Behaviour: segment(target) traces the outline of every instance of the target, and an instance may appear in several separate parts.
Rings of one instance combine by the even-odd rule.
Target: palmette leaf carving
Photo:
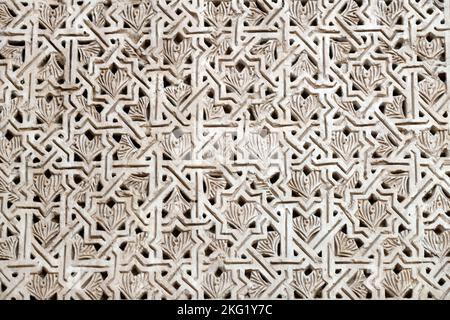
[[[446,92],[446,88],[445,84],[439,78],[433,77],[428,76],[423,80],[419,83],[419,92],[420,96],[424,101],[430,105],[434,103]]]
[[[401,64],[406,63],[406,59],[396,50],[389,45],[388,43],[383,40],[380,40],[380,47],[383,51],[391,56],[393,62],[397,64]]]
[[[417,136],[417,143],[419,148],[426,154],[433,157],[438,157],[443,150],[448,146],[447,138],[449,134],[443,130],[436,131],[428,130],[424,130],[419,132]]]
[[[262,277],[260,272],[254,271],[253,272],[252,270],[250,279],[251,283],[249,286],[249,293],[250,297],[255,298],[259,298],[263,296],[264,295],[264,291],[268,288],[270,284]]]
[[[334,193],[338,195],[338,196],[342,198],[347,190],[355,189],[358,184],[360,177],[359,171],[354,173],[347,179],[345,180],[341,183],[337,184],[334,190]]]
[[[336,255],[340,257],[350,257],[354,255],[358,249],[358,247],[354,239],[351,238],[341,231],[339,231],[336,235],[334,239],[334,243],[336,252]]]
[[[277,256],[278,252],[278,246],[280,242],[280,235],[278,232],[272,231],[268,233],[267,239],[258,242],[256,249],[258,252],[264,256],[268,257],[272,257]]]
[[[226,68],[226,73],[224,81],[230,88],[240,95],[244,95],[248,90],[254,83],[256,79],[255,71],[253,67],[245,67],[240,71],[236,68],[232,67]]]
[[[409,174],[406,172],[394,172],[387,175],[387,177],[383,181],[384,184],[391,189],[395,190],[400,196],[407,196],[409,187],[408,188],[409,178]]]
[[[128,299],[136,300],[141,298],[141,297],[148,288],[149,286],[149,282],[148,273],[141,273],[134,275],[131,271],[122,275],[121,287],[121,291],[125,294]]]
[[[47,125],[54,123],[57,118],[62,114],[64,110],[63,101],[61,97],[50,97],[41,98],[37,99],[36,103],[36,107],[35,111],[37,116],[41,121]]]
[[[359,142],[358,132],[349,132],[349,133],[342,131],[335,131],[333,133],[331,146],[336,150],[341,157],[347,160],[352,157],[354,153],[357,149]]]
[[[140,97],[137,105],[134,105],[130,107],[129,113],[128,113],[131,118],[132,119],[138,121],[146,121],[148,120],[150,104],[150,101],[148,97]]]
[[[168,212],[168,216],[171,217],[175,217],[179,215],[181,215],[185,212],[191,207],[190,204],[183,195],[178,187],[176,187],[172,192],[169,198],[166,200],[163,208]]]
[[[385,135],[381,135],[377,136],[377,141],[379,146],[376,150],[377,153],[385,157],[388,157],[395,151],[396,147],[395,141],[391,135],[387,134]]]
[[[350,51],[351,49],[351,44],[345,41],[331,41],[331,44],[330,49],[332,50],[333,54],[333,59],[338,63],[344,63],[348,60]]]
[[[131,159],[138,153],[139,149],[133,142],[129,136],[127,135],[122,135],[119,143],[119,147],[117,153],[118,159],[121,160],[127,160]]]
[[[95,258],[97,252],[93,244],[86,244],[83,239],[79,234],[76,234],[73,238],[73,242],[72,247],[73,249],[74,259],[81,260],[86,260]]]
[[[163,45],[164,51],[164,55],[170,64],[177,65],[182,64],[186,58],[187,58],[191,51],[191,43],[188,39],[184,39],[180,42],[175,41],[170,39],[171,40],[164,40]]]
[[[214,274],[210,274],[205,276],[203,284],[204,289],[211,298],[218,299],[224,299],[228,293],[233,284],[230,272],[224,272],[219,275]]]
[[[50,241],[59,233],[60,229],[58,224],[52,221],[48,221],[42,220],[33,225],[33,235],[39,240],[40,240],[43,245],[43,246],[47,246]]]
[[[58,275],[53,273],[49,273],[43,276],[38,274],[34,274],[31,278],[27,285],[27,287],[31,295],[40,300],[46,300],[50,299],[53,295],[57,293],[61,286],[58,281]]]
[[[399,236],[392,236],[385,239],[382,244],[383,248],[387,254],[389,254],[393,251],[399,248],[403,248],[403,246],[401,240]]]
[[[314,215],[312,215],[307,218],[301,216],[294,218],[293,223],[294,229],[297,233],[304,241],[309,242],[314,235],[318,232],[320,231],[321,225],[320,218]]]
[[[207,174],[204,178],[206,186],[206,193],[208,198],[210,198],[214,197],[220,192],[225,189],[225,188],[227,184],[226,180],[224,177],[211,174]]]
[[[174,160],[180,160],[187,155],[187,154],[191,149],[191,135],[187,133],[183,133],[181,136],[177,137],[173,134],[166,134],[163,139],[161,143],[164,149],[169,156]]]
[[[63,57],[58,53],[52,51],[48,57],[47,61],[43,61],[39,71],[37,75],[38,79],[46,81],[47,80],[52,79],[55,81],[57,81],[63,77],[64,73],[63,65],[64,65]]]
[[[373,92],[377,87],[379,85],[383,82],[385,78],[382,72],[380,65],[374,65],[366,67],[366,66],[359,65],[354,67],[351,74],[353,79],[355,83],[364,93],[369,94]]]
[[[0,6],[0,26],[3,28],[7,26],[14,18],[11,13],[8,7],[5,3],[1,3]]]
[[[78,46],[78,50],[79,58],[82,63],[89,63],[92,57],[96,57],[100,54],[101,50],[101,46],[95,41],[91,41],[91,42],[84,44],[79,44]]]
[[[429,199],[428,198],[425,204],[426,204],[424,210],[430,212],[446,212],[450,210],[450,197],[445,193],[440,185],[437,185],[432,191],[432,193]]]
[[[368,200],[364,200],[359,202],[358,206],[358,210],[355,216],[361,221],[369,228],[373,231],[377,230],[381,225],[383,221],[388,214],[386,207],[386,202],[382,201],[377,201],[372,205]]]
[[[257,120],[262,122],[272,116],[274,109],[274,108],[270,100],[262,103],[256,103],[252,104],[249,108],[254,115]]]
[[[178,106],[191,94],[192,90],[191,86],[188,85],[182,82],[179,82],[175,84],[166,88],[165,87],[165,92],[168,99],[176,106]]]
[[[349,0],[346,4],[344,9],[341,14],[344,21],[350,25],[354,25],[358,23],[359,19],[358,14],[359,7],[357,3],[353,0]]]
[[[22,149],[22,145],[20,137],[12,137],[11,140],[5,137],[0,136],[0,159],[4,162],[9,163],[13,162],[20,153]]]
[[[435,60],[439,60],[439,56],[444,52],[444,44],[443,40],[439,38],[435,38],[430,40],[427,39],[427,37],[420,37],[417,42],[417,44],[416,49],[419,55],[420,55],[426,59]]]
[[[317,270],[306,270],[294,271],[293,280],[291,284],[300,294],[303,298],[308,299],[312,299],[316,297],[320,290],[322,286],[326,284],[323,279],[321,271],[316,269]]]
[[[129,79],[127,72],[123,69],[119,69],[114,73],[109,69],[105,69],[100,72],[100,76],[98,77],[98,81],[101,87],[113,98],[120,94],[121,90],[125,87]]]
[[[85,134],[81,134],[74,137],[74,143],[73,147],[76,151],[86,162],[90,162],[94,160],[97,155],[103,150],[103,145],[100,136],[95,136],[90,140]]]
[[[105,5],[101,2],[96,4],[91,12],[91,18],[94,24],[98,27],[102,27],[104,26],[106,21],[105,16]]]
[[[404,96],[395,96],[393,102],[391,103],[387,103],[385,107],[385,111],[384,113],[389,117],[396,119],[401,119],[405,118],[405,114],[403,109],[403,105],[405,98]]]
[[[106,231],[110,232],[118,228],[126,219],[127,214],[125,210],[125,205],[122,203],[115,203],[112,207],[106,203],[100,203],[98,206],[98,212],[96,212],[96,219],[102,226]]]
[[[395,297],[400,298],[404,297],[408,290],[412,289],[416,282],[414,278],[410,269],[405,269],[397,273],[392,270],[386,272],[383,282],[387,291]]]
[[[300,0],[296,0],[291,2],[290,7],[290,11],[291,19],[299,26],[305,28],[309,26],[311,22],[315,19],[318,13],[318,8],[317,1],[308,1],[305,3]]]
[[[6,122],[10,121],[9,120],[14,114],[17,110],[17,104],[19,103],[20,99],[21,98],[16,98],[12,99],[10,104],[0,104],[0,123]]]
[[[39,19],[42,24],[47,28],[52,31],[53,31],[64,22],[65,18],[68,16],[67,9],[66,5],[59,5],[54,8],[48,4],[44,2],[39,2]]]
[[[228,209],[225,214],[228,222],[231,226],[241,231],[241,232],[245,232],[249,228],[251,223],[258,217],[258,213],[254,204],[252,203],[247,203],[242,206],[235,202],[230,202]]]
[[[306,76],[311,77],[317,74],[319,71],[315,63],[311,60],[309,56],[306,52],[302,52],[293,66],[291,72],[298,76],[298,77],[302,78]]]
[[[389,2],[381,0],[377,2],[377,14],[383,24],[385,24],[391,27],[396,23],[397,19],[403,12],[403,5],[402,1],[398,0],[394,0],[390,2]]]
[[[137,197],[141,200],[145,200],[149,192],[149,174],[144,172],[143,172],[132,174],[124,181],[123,185],[127,187],[127,189],[131,191],[132,195]]]
[[[170,233],[165,233],[162,240],[161,244],[163,251],[169,255],[172,259],[177,260],[182,259],[183,257],[192,246],[191,238],[192,239],[190,232],[182,232],[177,235]]]
[[[100,180],[100,176],[98,174],[91,177],[87,178],[89,179],[83,180],[80,184],[80,191],[75,195],[74,200],[78,202],[85,202],[88,196],[87,195],[91,193],[96,192],[98,188]]]
[[[251,53],[255,55],[263,55],[267,64],[270,65],[276,61],[277,57],[277,51],[279,44],[279,42],[275,40],[270,40],[265,43],[254,46],[251,50]]]
[[[151,1],[143,1],[136,6],[132,4],[126,4],[121,14],[125,22],[131,26],[135,32],[140,32],[144,26],[148,23],[148,19],[155,14]]]
[[[301,95],[295,95],[290,98],[288,105],[295,113],[304,124],[308,123],[309,120],[319,111],[322,106],[317,95],[310,95],[304,99]]]
[[[230,2],[220,2],[216,3],[213,1],[206,1],[205,4],[205,18],[213,24],[216,29],[223,28],[227,23],[235,14]]]
[[[142,232],[140,233],[134,237],[134,239],[127,242],[126,246],[123,252],[124,252],[125,257],[123,258],[129,258],[135,255],[139,255],[140,254],[145,250],[149,235],[147,232]]]
[[[249,136],[248,146],[251,152],[257,157],[263,161],[268,161],[276,150],[278,145],[278,135],[275,133],[269,133],[264,136],[258,133],[251,133]]]
[[[246,16],[247,21],[253,25],[257,25],[259,23],[266,17],[267,13],[263,10],[261,8],[255,0],[250,0]]]
[[[41,201],[46,205],[47,205],[57,197],[59,193],[63,190],[62,186],[61,175],[51,175],[48,177],[44,174],[39,174],[33,177],[33,188],[34,192],[38,195]]]
[[[88,297],[92,300],[100,300],[104,292],[101,286],[103,279],[100,273],[96,272],[90,277],[87,283],[84,288],[84,291]]]
[[[217,237],[213,234],[209,234],[210,242],[208,246],[211,250],[211,254],[207,257],[212,260],[223,260],[230,252],[229,242],[226,240],[217,239]]]
[[[317,170],[307,174],[303,171],[295,171],[292,176],[292,178],[288,184],[291,189],[296,192],[301,196],[305,198],[312,198],[319,189],[321,182],[320,174]]]
[[[425,236],[423,242],[426,251],[441,258],[445,257],[449,253],[450,249],[450,230],[447,230],[441,233],[437,233],[436,231],[430,230],[425,231]]]
[[[13,260],[17,258],[17,253],[19,238],[16,234],[15,236],[10,236],[6,238],[2,239],[0,237],[0,260]]]
[[[207,119],[207,120],[211,120],[220,119],[224,117],[225,116],[225,112],[223,106],[218,105],[213,103],[214,102],[206,102],[204,108],[205,108],[205,112]]]
[[[359,298],[365,298],[367,294],[369,291],[365,285],[366,277],[363,270],[358,270],[354,276],[352,278],[349,283],[349,286],[355,295]]]
[[[21,66],[23,62],[23,53],[24,48],[22,46],[18,46],[7,44],[1,48],[0,49],[0,55],[7,59],[9,59],[13,64],[17,66]]]

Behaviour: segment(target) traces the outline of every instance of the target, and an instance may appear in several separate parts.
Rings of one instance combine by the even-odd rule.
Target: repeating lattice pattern
[[[59,1],[0,0],[0,299],[114,299],[319,298],[382,299],[387,298],[450,299],[450,154],[449,149],[450,1],[446,0],[138,0],[63,0]]]

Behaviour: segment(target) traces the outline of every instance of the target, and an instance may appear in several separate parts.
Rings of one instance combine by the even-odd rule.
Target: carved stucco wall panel
[[[450,286],[450,155],[449,150],[450,0],[429,0],[236,0],[122,1],[66,0],[56,1],[0,0],[0,299],[150,299],[271,298],[380,299],[391,298],[448,299]]]

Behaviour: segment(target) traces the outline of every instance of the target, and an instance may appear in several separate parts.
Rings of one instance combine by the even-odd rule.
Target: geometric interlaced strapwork
[[[385,299],[389,298],[450,299],[450,151],[449,146],[450,0],[189,0],[0,0],[0,299]]]

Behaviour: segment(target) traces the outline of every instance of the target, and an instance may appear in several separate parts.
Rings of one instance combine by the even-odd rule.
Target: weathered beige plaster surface
[[[384,299],[389,298],[450,299],[450,154],[449,150],[450,0],[216,0],[105,1],[85,0],[0,0],[0,299],[298,299]]]

